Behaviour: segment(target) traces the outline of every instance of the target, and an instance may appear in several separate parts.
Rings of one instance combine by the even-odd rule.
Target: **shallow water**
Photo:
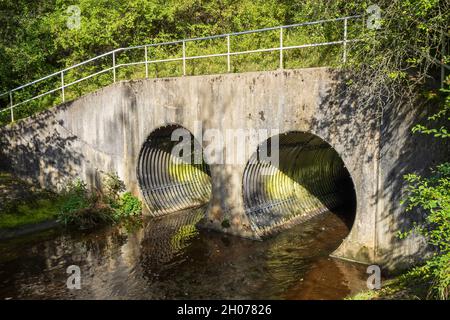
[[[253,241],[195,228],[195,224],[204,214],[203,209],[196,209],[146,221],[143,226],[132,232],[122,227],[111,227],[89,232],[65,232],[54,230],[0,243],[0,299],[250,299],[340,299],[365,288],[365,266],[330,258],[329,254],[337,248],[349,231],[340,217],[329,212],[263,241]],[[67,289],[66,282],[68,275],[65,269],[70,265],[78,265],[81,270],[81,290]]]

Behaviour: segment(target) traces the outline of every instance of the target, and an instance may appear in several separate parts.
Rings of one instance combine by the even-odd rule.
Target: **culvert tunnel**
[[[350,228],[355,216],[356,206],[356,196],[352,179],[341,158],[338,154],[327,142],[312,134],[301,132],[290,132],[277,136],[279,145],[279,161],[275,165],[261,158],[261,144],[250,159],[245,168],[243,179],[243,193],[245,212],[254,231],[261,236],[266,236],[290,225],[304,221],[326,211],[332,211],[338,213]],[[272,137],[264,144],[270,148]]]
[[[169,125],[157,129],[151,133],[143,145],[139,156],[137,168],[137,175],[143,198],[151,214],[155,216],[167,213],[200,206],[205,204],[209,201],[211,194],[211,183],[209,167],[203,160],[199,162],[198,152],[202,152],[201,145],[186,128],[176,125]],[[179,138],[180,133],[185,137],[190,139]],[[176,146],[181,147],[183,144],[185,148],[179,148],[175,150]],[[174,136],[175,132],[179,133]]]

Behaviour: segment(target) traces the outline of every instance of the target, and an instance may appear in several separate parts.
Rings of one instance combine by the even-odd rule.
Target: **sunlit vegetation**
[[[0,30],[0,60],[7,62],[0,66],[0,93],[115,49],[148,44],[248,30],[343,16],[354,12],[356,7],[348,4],[342,5],[339,1],[326,5],[320,1],[310,0],[300,6],[290,1],[238,1],[232,0],[203,3],[196,1],[175,1],[164,2],[152,0],[110,1],[83,0],[76,4],[80,9],[80,28],[68,28],[67,22],[74,18],[73,13],[67,10],[72,1],[59,0],[55,6],[52,1],[35,2],[25,1],[7,1],[2,3],[0,9],[5,14],[0,18],[6,27]],[[285,51],[284,68],[332,66],[341,66],[343,49],[342,45],[334,45]],[[289,46],[343,40],[343,21],[337,21],[285,30],[283,46]],[[231,56],[231,72],[274,70],[280,68],[278,51]],[[142,62],[138,65],[118,67],[116,71],[116,80],[140,79],[146,77],[144,48],[116,52],[116,65]],[[275,48],[279,46],[279,30],[230,37],[230,50],[235,52],[266,48]],[[223,73],[228,72],[227,57],[213,57],[202,59],[186,61],[186,75]],[[113,83],[113,72],[109,71],[70,86],[64,92],[67,101]],[[186,57],[227,53],[227,37],[203,41],[194,41],[186,43]],[[62,102],[62,92],[58,90],[50,94],[19,106],[15,110],[15,120],[25,117]],[[112,67],[112,56],[106,56],[64,73],[64,82],[68,84],[95,73]],[[43,81],[13,93],[13,102],[17,103],[60,86],[62,76],[58,74]],[[148,77],[170,77],[183,75],[183,66],[181,60],[161,63],[149,63]],[[182,43],[171,45],[148,47],[148,60],[182,58]],[[361,21],[349,21],[347,38],[352,39],[362,32]],[[1,112],[0,123],[7,123],[11,120],[9,112]],[[1,108],[9,105],[9,95],[0,97]],[[359,14],[364,8],[358,8]]]
[[[104,178],[103,185],[103,190],[95,192],[89,191],[86,184],[81,179],[69,184],[61,194],[63,200],[62,205],[58,213],[58,220],[67,225],[74,225],[83,228],[88,228],[104,224],[112,224],[120,221],[123,219],[139,217],[142,211],[142,205],[140,200],[128,192],[122,193],[126,190],[123,182],[114,174],[109,174]]]
[[[0,213],[0,229],[10,229],[38,223],[50,220],[57,220],[65,225],[71,225],[82,228],[88,228],[100,225],[117,223],[127,219],[139,219],[142,211],[141,201],[130,193],[125,191],[123,184],[116,175],[112,174],[107,175],[104,181],[104,190],[95,192],[89,191],[85,183],[80,179],[68,184],[62,192],[56,193],[33,188],[25,182],[6,173],[1,173],[0,184],[2,188],[2,205]],[[22,190],[14,199],[7,200],[10,196],[11,188],[18,189],[17,183]],[[16,185],[11,187],[11,183]]]
[[[56,194],[46,191],[34,189],[31,185],[7,173],[1,172],[0,175],[0,229],[7,229],[16,228],[24,225],[33,224],[56,219],[60,202]]]
[[[373,1],[269,0],[213,0],[209,1],[181,0],[81,0],[76,3],[81,11],[79,28],[68,28],[67,21],[71,17],[66,8],[74,2],[67,0],[3,0],[0,7],[0,93],[112,50],[125,47],[283,25],[363,13]],[[422,109],[430,103],[422,97],[424,92],[434,92],[435,88],[429,88],[430,82],[439,82],[441,69],[436,61],[449,64],[448,46],[443,39],[448,39],[448,25],[450,10],[448,1],[430,0],[381,0],[376,2],[382,9],[382,29],[370,30],[359,25],[349,25],[349,38],[361,38],[361,42],[349,44],[347,65],[342,65],[342,46],[330,46],[293,50],[285,53],[284,68],[293,68],[327,66],[346,68],[352,77],[348,82],[348,93],[355,93],[356,106],[373,110],[374,122],[381,117],[386,102],[403,105],[410,104]],[[414,279],[426,286],[426,295],[420,298],[448,299],[450,278],[449,263],[450,216],[449,197],[449,163],[436,165],[430,177],[413,174],[406,175],[404,208],[413,218],[422,217],[422,223],[402,233],[401,238],[416,232],[422,235],[434,250],[430,260],[409,272],[402,278],[401,285],[411,283],[404,279]],[[14,199],[4,204],[0,213],[0,228],[9,228],[56,218],[64,223],[87,227],[103,223],[114,223],[123,217],[140,216],[141,203],[129,193],[124,193],[124,187],[117,178],[110,176],[106,193],[88,191],[82,180],[71,184],[59,195],[43,193],[37,198]],[[293,45],[338,40],[342,37],[343,25],[338,23],[326,24],[293,29],[285,34],[285,45]],[[428,124],[419,124],[413,128],[414,133],[431,134],[437,139],[449,139],[449,105],[448,90],[436,94],[444,98],[435,103],[441,110],[431,117]],[[231,57],[231,72],[240,72],[276,69],[280,67],[278,52]],[[278,35],[274,32],[232,37],[231,51],[243,51],[257,48],[278,46]],[[64,91],[67,101],[113,83],[112,71],[71,86]],[[186,62],[186,75],[192,75],[228,72],[225,56]],[[62,102],[61,92],[58,91],[15,109],[15,120],[23,118]],[[226,38],[188,43],[185,53],[189,56],[226,52]],[[81,67],[70,70],[63,76],[66,84],[91,74],[112,66],[111,58],[107,56]],[[62,78],[58,75],[40,83],[15,92],[12,97],[16,103],[59,86]],[[167,77],[183,75],[182,63],[178,61],[149,65],[148,77]],[[149,60],[181,58],[181,45],[155,47],[148,51]],[[145,66],[141,64],[130,67],[122,67],[117,70],[117,80],[145,78]],[[144,49],[136,49],[118,53],[116,63],[143,62]],[[183,180],[190,168],[180,166],[171,168],[171,173]],[[9,112],[0,112],[0,126],[10,122]],[[0,108],[9,107],[9,94],[0,98]],[[180,230],[190,236],[192,229]],[[370,294],[361,298],[372,298]]]

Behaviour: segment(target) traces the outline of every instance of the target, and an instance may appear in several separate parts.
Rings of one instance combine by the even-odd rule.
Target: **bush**
[[[78,179],[76,181],[68,184],[68,185],[61,195],[61,206],[58,217],[58,220],[66,225],[76,225],[82,228],[89,228],[100,224],[111,223],[115,221],[110,214],[108,208],[99,202],[99,197],[88,191],[85,183],[82,180]]]
[[[111,224],[119,222],[123,219],[138,216],[142,211],[142,205],[140,200],[128,192],[121,195],[120,194],[125,188],[124,183],[120,180],[116,174],[108,174],[103,181],[104,188],[104,192],[90,192],[84,182],[78,179],[74,183],[70,183],[62,194],[62,204],[59,213],[59,220],[67,225],[75,225],[84,228],[88,228],[102,224]]]
[[[435,168],[431,177],[424,178],[415,174],[409,174],[404,177],[408,183],[407,189],[408,195],[404,203],[407,205],[406,211],[410,213],[418,213],[422,216],[424,221],[420,223],[415,223],[411,229],[399,234],[399,238],[404,238],[414,232],[423,235],[435,250],[433,257],[422,266],[416,268],[409,272],[409,275],[413,277],[420,277],[426,281],[430,281],[429,297],[440,299],[448,299],[450,287],[450,163],[444,163]]]
[[[111,204],[117,203],[119,201],[120,193],[125,191],[125,186],[123,182],[116,173],[107,173],[103,180],[103,187],[104,195]]]
[[[130,193],[126,191],[120,198],[118,202],[118,206],[115,211],[116,211],[116,216],[121,217],[130,217],[138,215],[142,212],[142,205],[141,201]]]
[[[432,257],[422,266],[414,268],[406,274],[406,278],[423,280],[429,282],[429,288],[428,297],[439,299],[448,299],[450,288],[450,162],[445,162],[432,169],[432,174],[428,179],[415,174],[409,174],[405,176],[407,183],[407,197],[405,201],[407,213],[412,213],[420,216],[423,221],[413,224],[412,228],[398,235],[401,239],[414,232],[424,236],[435,251]],[[450,96],[450,88],[440,90],[444,93],[443,103],[439,111],[427,118],[431,123],[427,126],[419,124],[413,127],[413,132],[425,134],[444,140],[450,138],[449,132]],[[436,124],[439,119],[443,124],[436,130]],[[450,83],[450,76],[446,82]]]

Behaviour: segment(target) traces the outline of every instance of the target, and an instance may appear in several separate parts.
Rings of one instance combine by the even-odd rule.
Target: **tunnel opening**
[[[141,148],[137,168],[137,177],[143,198],[151,215],[156,216],[167,213],[175,212],[190,208],[200,207],[208,203],[211,195],[211,182],[209,166],[203,160],[201,145],[188,130],[181,126],[173,124],[158,128],[151,133]]]
[[[243,194],[245,211],[253,230],[261,237],[269,236],[292,225],[300,223],[320,214],[331,211],[340,217],[350,230],[356,214],[356,194],[352,178],[339,154],[328,143],[317,136],[309,133],[294,131],[275,136],[260,144],[246,165],[243,178]],[[270,153],[271,139],[278,138],[278,145],[279,161],[275,164],[266,160],[261,154],[263,145],[267,147]]]

